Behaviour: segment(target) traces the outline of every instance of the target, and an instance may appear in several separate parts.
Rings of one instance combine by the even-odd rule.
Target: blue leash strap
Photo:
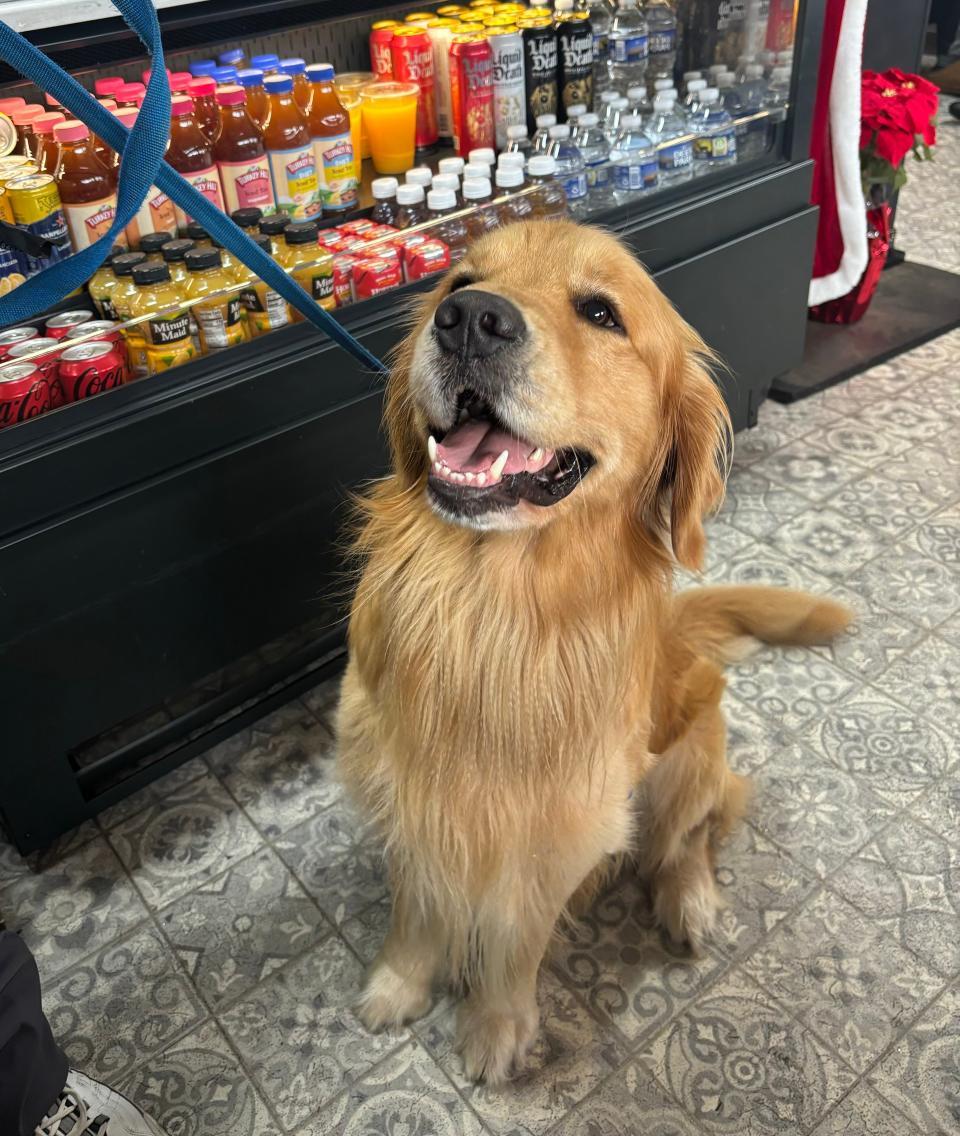
[[[126,22],[137,32],[151,56],[151,75],[136,123],[130,132],[79,83],[0,19],[0,57],[55,98],[121,156],[116,218],[108,231],[96,243],[45,269],[0,299],[0,327],[29,320],[85,283],[101,264],[120,235],[138,211],[151,186],[156,185],[222,245],[322,331],[374,372],[385,372],[385,366],[324,309],[255,242],[163,160],[169,134],[170,92],[157,17],[151,0],[113,0]]]

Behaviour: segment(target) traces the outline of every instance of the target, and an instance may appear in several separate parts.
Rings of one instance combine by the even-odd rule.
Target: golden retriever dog
[[[673,568],[700,569],[706,547],[702,519],[722,498],[730,426],[723,399],[706,368],[710,353],[626,249],[604,232],[560,220],[514,224],[481,239],[425,300],[389,379],[385,416],[394,468],[365,501],[357,549],[363,566],[349,627],[350,659],[338,713],[341,778],[384,841],[392,888],[392,927],[367,977],[358,1012],[369,1029],[391,1028],[427,1013],[438,983],[459,989],[458,1043],[468,1076],[499,1084],[519,1065],[539,1029],[535,979],[557,924],[626,853],[649,881],[656,917],[672,938],[696,946],[712,931],[718,907],[714,847],[743,811],[748,787],[726,764],[721,664],[740,656],[749,642],[818,644],[844,628],[849,613],[833,602],[770,587],[718,587],[672,593]]]

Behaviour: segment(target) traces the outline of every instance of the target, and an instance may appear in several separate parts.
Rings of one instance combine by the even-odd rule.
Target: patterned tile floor
[[[386,888],[376,849],[349,815],[332,774],[331,687],[318,688],[75,832],[31,866],[0,845],[0,903],[39,957],[48,1014],[73,1063],[131,1093],[174,1136],[637,1136],[801,1136],[933,1136],[960,1130],[960,532],[960,332],[954,332],[794,408],[766,405],[758,428],[740,437],[726,505],[713,526],[708,578],[800,585],[846,598],[861,612],[857,631],[830,650],[766,652],[732,671],[728,705],[732,763],[757,785],[750,818],[720,857],[719,878],[728,902],[719,939],[697,960],[664,946],[637,885],[628,877],[612,888],[551,957],[539,983],[544,1027],[529,1071],[505,1092],[466,1084],[451,1046],[451,1010],[445,1003],[403,1035],[370,1037],[350,1011],[364,968],[384,934]],[[960,126],[945,125],[936,164],[913,170],[897,223],[909,255],[960,271],[960,231],[955,194],[960,172]]]

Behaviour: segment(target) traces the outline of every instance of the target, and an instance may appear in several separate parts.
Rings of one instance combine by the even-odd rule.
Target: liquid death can
[[[0,428],[24,421],[45,412],[51,408],[49,384],[36,365],[26,360],[0,365]]]
[[[493,79],[491,47],[485,37],[469,34],[454,36],[450,57],[451,95],[454,139],[454,148],[459,155],[467,155],[471,149],[493,147],[495,140],[493,108]]]
[[[566,121],[566,108],[578,104],[593,107],[593,30],[587,13],[577,12],[566,14],[557,25],[559,106],[558,121]]]
[[[542,114],[556,114],[558,106],[558,59],[556,31],[550,19],[537,18],[523,21],[521,25],[524,51],[526,106],[526,118],[528,133],[532,137],[536,129],[536,117]]]
[[[396,81],[416,83],[419,88],[417,103],[415,149],[421,152],[429,151],[437,146],[438,134],[434,87],[433,53],[430,38],[425,29],[414,25],[395,28],[391,46],[393,76]]]
[[[489,29],[489,41],[492,54],[493,91],[496,150],[507,150],[509,141],[507,133],[510,126],[526,123],[523,42],[521,34],[514,26]]]
[[[59,377],[65,400],[70,403],[123,384],[129,380],[125,351],[121,345],[105,341],[93,341],[64,348],[59,366]]]
[[[371,68],[377,81],[384,81],[393,79],[393,67],[391,45],[395,28],[401,26],[398,21],[390,20],[376,21],[372,26],[369,41]]]
[[[456,21],[442,18],[434,20],[426,30],[431,42],[433,57],[435,100],[439,143],[443,146],[452,146],[452,116],[449,65],[449,57],[453,31]]]

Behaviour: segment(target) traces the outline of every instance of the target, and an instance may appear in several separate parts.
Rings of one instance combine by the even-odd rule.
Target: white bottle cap
[[[725,63],[720,63],[711,65],[707,68],[709,75],[714,76],[727,70],[727,67]]]
[[[419,185],[425,187],[431,186],[433,174],[429,167],[422,166],[413,168],[407,171],[405,175],[405,183],[413,185]]]
[[[530,176],[551,176],[555,174],[556,170],[556,164],[553,155],[534,155],[530,158],[527,167],[527,171]]]
[[[628,100],[641,100],[647,97],[647,91],[645,86],[633,86],[628,88],[626,93]]]
[[[528,137],[528,131],[526,126],[521,124],[522,125],[512,125],[507,127],[507,137],[511,140],[516,140]]]
[[[620,97],[620,93],[615,90],[611,89],[600,92],[600,101],[603,103],[609,103]]]
[[[735,76],[732,72],[724,71],[717,74],[714,78],[715,85],[719,88],[723,88],[732,87],[735,82]]]
[[[690,80],[697,80],[702,78],[702,72],[698,70],[683,72],[683,79],[685,83],[689,83]]]
[[[456,207],[456,195],[454,189],[444,188],[435,188],[430,190],[427,196],[427,203],[429,210],[434,211],[452,209]]]
[[[568,121],[572,119],[578,118],[584,114],[588,108],[583,104],[574,104],[566,108],[566,113]]]
[[[707,81],[702,79],[692,79],[687,84],[687,92],[704,91],[707,87]]]
[[[596,113],[588,112],[579,117],[578,123],[578,127],[584,129],[589,129],[598,126],[599,122],[599,117]]]
[[[493,148],[485,147],[472,149],[469,153],[468,157],[471,162],[477,161],[482,162],[486,162],[488,165],[494,163],[496,155]]]
[[[535,122],[538,129],[549,128],[556,124],[556,116],[552,114],[543,114],[536,116]]]
[[[568,124],[559,124],[553,125],[549,128],[549,138],[554,139],[562,139],[569,138],[570,134],[570,128]]]
[[[719,90],[715,87],[708,87],[703,90],[701,97],[701,101],[706,104],[712,104],[719,101]]]
[[[624,9],[634,7],[636,0],[618,0],[618,6]]]
[[[450,157],[441,159],[438,164],[438,169],[441,174],[454,174],[458,176],[462,174],[464,168],[465,162],[462,157]]]
[[[738,68],[743,68],[749,64],[752,64],[755,60],[755,56],[752,54],[741,54],[737,60],[737,64]]]
[[[471,177],[464,181],[462,189],[462,194],[465,200],[476,200],[492,196],[492,187],[489,179],[484,177]]]
[[[396,196],[398,205],[413,205],[422,203],[424,200],[424,188],[420,185],[406,183],[398,187]]]
[[[755,79],[763,77],[763,68],[762,64],[752,63],[746,66],[745,71],[745,76],[749,79]]]
[[[653,103],[655,109],[661,109],[674,106],[675,102],[674,96],[665,92],[660,92],[655,95]]]
[[[573,0],[554,0],[554,10],[559,12],[566,11],[573,11]]]
[[[371,191],[375,199],[388,199],[394,197],[398,188],[398,180],[393,177],[380,177],[372,180],[371,185]]]
[[[634,114],[623,115],[620,121],[620,126],[621,130],[630,131],[635,131],[640,129],[642,119],[640,115]]]
[[[673,80],[669,78],[664,78],[655,80],[654,85],[654,90],[658,92],[673,87]]]
[[[778,64],[792,65],[793,55],[792,49],[788,49],[777,53],[776,57]]]
[[[517,186],[522,186],[524,182],[524,177],[523,170],[514,166],[506,166],[497,168],[495,179],[495,183],[498,188],[509,188]]]
[[[777,66],[771,71],[771,78],[775,78],[779,81],[789,81],[791,73],[791,68],[786,66],[782,67]]]
[[[624,97],[619,97],[614,100],[612,100],[611,105],[614,109],[621,110],[625,109],[629,104],[629,100]]]
[[[451,190],[455,193],[460,189],[460,179],[455,173],[439,173],[433,177],[432,189],[440,189]]]
[[[523,154],[519,152],[503,152],[498,157],[498,168],[504,168],[510,166],[518,168],[522,170],[525,165],[525,158]]]
[[[472,177],[485,177],[489,178],[491,168],[488,162],[471,161],[464,166],[463,177],[465,179]]]

